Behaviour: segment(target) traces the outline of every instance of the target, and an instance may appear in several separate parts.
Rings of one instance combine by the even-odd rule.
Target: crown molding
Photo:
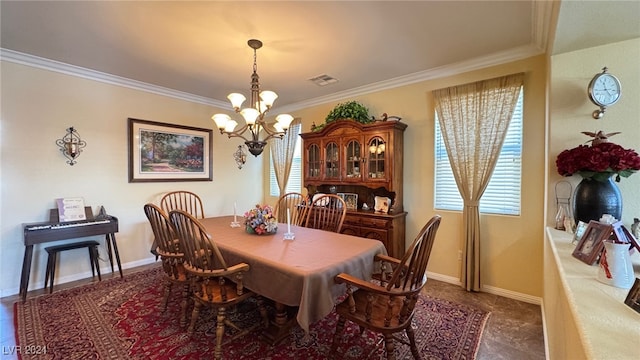
[[[278,107],[278,112],[291,112],[326,103],[339,101],[371,93],[458,74],[515,61],[538,55],[544,53],[543,46],[540,42],[527,45],[451,64],[382,81],[308,100]],[[227,110],[232,110],[231,106],[225,102],[134,80],[31,55],[6,49],[0,47],[0,59],[16,63],[88,79],[188,101],[212,106]]]
[[[19,64],[56,72],[100,82],[115,85],[178,99],[201,104],[232,110],[229,104],[225,102],[192,94],[147,83],[118,76],[85,68],[57,61],[36,56],[3,48],[0,48],[0,60],[7,61]]]
[[[559,1],[538,0],[534,0],[532,4],[532,31],[531,36],[535,45],[543,52],[550,53],[550,49],[553,45],[553,36],[555,33],[555,28],[560,5]]]
[[[278,107],[278,111],[283,112],[290,112],[326,103],[338,101],[371,93],[408,85],[416,83],[445,77],[515,61],[538,55],[544,53],[537,45],[533,44],[527,45],[492,54],[442,66],[419,72],[413,73],[399,77],[374,83],[316,98],[280,107]]]

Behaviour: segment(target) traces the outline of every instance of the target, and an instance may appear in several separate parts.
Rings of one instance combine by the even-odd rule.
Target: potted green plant
[[[328,123],[332,122],[338,119],[351,119],[358,122],[365,124],[370,123],[374,121],[369,115],[368,110],[365,106],[360,103],[356,101],[348,101],[350,102],[341,103],[332,109],[330,113],[326,117],[324,122]]]
[[[346,119],[356,121],[365,124],[371,123],[375,121],[372,117],[369,116],[368,109],[360,103],[356,101],[348,101],[350,102],[340,103],[335,106],[325,118],[325,123],[318,125],[313,124],[311,130],[315,132],[323,129],[326,125],[339,119]]]

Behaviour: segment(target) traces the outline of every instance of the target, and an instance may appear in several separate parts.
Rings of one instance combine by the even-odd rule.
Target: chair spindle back
[[[183,210],[174,210],[170,212],[170,218],[177,235],[181,242],[184,250],[185,268],[189,271],[193,272],[208,271],[226,271],[228,267],[217,246],[202,224],[192,215]]]
[[[346,214],[346,205],[344,200],[339,196],[332,194],[326,194],[319,197],[313,201],[307,212],[307,218],[305,224],[306,227],[339,233],[341,230]]]
[[[287,210],[289,210],[290,216],[290,220],[292,225],[302,226],[306,220],[306,215],[308,207],[305,203],[305,197],[301,193],[291,192],[281,196],[276,204],[275,210],[277,221],[280,223],[287,223]]]
[[[405,291],[419,291],[425,284],[427,280],[425,274],[430,255],[438,228],[441,220],[441,216],[435,214],[422,229],[401,260],[398,266],[388,279],[387,290],[391,290],[392,288],[401,289]]]
[[[203,204],[201,198],[196,194],[189,191],[180,190],[178,191],[173,191],[168,193],[163,196],[160,202],[160,207],[168,214],[173,210],[182,210],[192,215],[197,219],[202,219],[204,216]]]

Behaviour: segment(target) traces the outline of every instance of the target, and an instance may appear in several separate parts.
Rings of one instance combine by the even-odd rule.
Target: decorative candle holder
[[[235,201],[234,204],[234,208],[233,210],[234,214],[234,218],[230,225],[232,228],[236,228],[241,227],[240,223],[237,220],[237,207]]]
[[[290,209],[287,209],[287,231],[284,235],[284,240],[294,240],[295,238],[295,236],[293,232],[291,232],[291,226],[290,213]]]

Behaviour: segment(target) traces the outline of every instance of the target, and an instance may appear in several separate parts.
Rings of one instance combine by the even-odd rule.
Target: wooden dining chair
[[[183,253],[180,242],[175,233],[167,214],[154,204],[148,203],[143,207],[152,229],[155,239],[155,251],[162,261],[162,265],[165,275],[165,289],[162,304],[163,311],[166,311],[169,299],[173,285],[176,284],[181,287],[182,291],[180,326],[185,326],[189,292],[189,281],[183,263]]]
[[[192,192],[183,190],[168,192],[161,198],[160,207],[168,214],[173,210],[177,210],[177,209],[185,211],[198,219],[204,219],[204,213],[202,199],[196,194]]]
[[[427,280],[425,273],[437,230],[441,220],[440,215],[434,215],[422,229],[409,248],[402,259],[397,259],[384,255],[376,255],[374,260],[381,263],[381,272],[373,275],[374,281],[365,281],[345,273],[341,273],[335,277],[336,284],[346,284],[347,296],[345,300],[336,306],[336,311],[339,316],[333,341],[331,354],[335,354],[338,342],[341,341],[346,319],[358,324],[361,332],[366,329],[383,334],[385,343],[387,359],[395,360],[394,346],[394,340],[410,346],[414,359],[419,360],[420,356],[416,344],[414,331],[411,324],[414,315],[415,305]],[[405,330],[409,342],[394,335]]]
[[[169,213],[171,221],[184,249],[184,266],[191,279],[191,289],[194,306],[188,333],[193,334],[200,310],[202,306],[208,306],[214,308],[217,312],[215,359],[222,359],[222,348],[225,325],[231,326],[239,331],[227,340],[231,341],[244,335],[260,326],[268,326],[267,312],[261,298],[251,291],[243,287],[242,277],[250,270],[249,264],[243,263],[230,265],[226,262],[212,237],[195,217],[182,210],[174,210]],[[228,309],[255,295],[263,322],[242,330],[230,321],[226,316]]]
[[[306,198],[303,194],[295,192],[291,192],[282,195],[278,200],[275,207],[275,212],[278,223],[287,223],[287,211],[289,209],[291,225],[303,226],[305,221],[308,207],[305,202]]]
[[[325,194],[314,199],[307,211],[305,226],[306,227],[339,233],[341,231],[344,220],[346,216],[346,205],[344,200],[340,197],[334,194]]]

